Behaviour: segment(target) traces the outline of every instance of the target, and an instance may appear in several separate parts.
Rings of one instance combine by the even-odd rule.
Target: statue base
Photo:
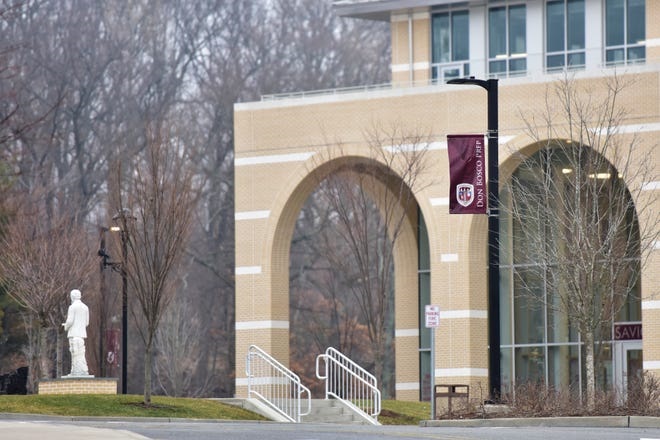
[[[38,383],[38,394],[117,394],[118,378],[96,378],[92,375],[86,376],[69,376],[71,375],[60,378],[52,379],[40,379]]]

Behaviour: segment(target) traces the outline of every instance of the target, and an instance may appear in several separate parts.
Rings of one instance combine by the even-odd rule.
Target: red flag
[[[447,135],[450,170],[450,193],[449,198],[450,214],[485,214],[487,207],[487,198],[485,169],[486,165],[484,150],[484,135]]]

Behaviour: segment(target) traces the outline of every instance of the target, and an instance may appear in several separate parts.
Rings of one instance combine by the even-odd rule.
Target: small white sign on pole
[[[431,347],[430,366],[430,386],[431,408],[431,419],[435,418],[435,330],[440,324],[440,308],[436,305],[425,305],[425,327],[430,329],[430,343]]]
[[[435,305],[425,305],[425,328],[435,328],[439,327],[440,323],[440,310],[439,306]]]

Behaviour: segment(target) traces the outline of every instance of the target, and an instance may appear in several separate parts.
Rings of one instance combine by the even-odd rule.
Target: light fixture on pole
[[[500,284],[499,263],[499,211],[498,128],[498,79],[481,80],[471,77],[467,78],[458,78],[449,80],[446,84],[463,85],[477,85],[487,90],[488,145],[487,149],[488,159],[488,308],[489,348],[489,367],[490,397],[494,400],[499,400],[501,395],[500,338],[500,320],[499,297]]]

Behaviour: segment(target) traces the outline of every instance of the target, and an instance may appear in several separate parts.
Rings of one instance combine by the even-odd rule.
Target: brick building
[[[346,160],[368,160],[373,167],[383,166],[369,157],[363,129],[375,121],[432,132],[433,140],[427,146],[432,165],[420,190],[413,189],[418,209],[410,215],[395,250],[395,315],[396,399],[419,400],[430,373],[429,330],[424,328],[423,312],[425,304],[438,304],[441,311],[441,325],[436,334],[435,383],[465,383],[486,393],[489,388],[487,218],[482,215],[448,215],[449,186],[446,136],[452,133],[486,133],[486,94],[480,87],[447,85],[446,80],[467,76],[499,79],[499,153],[500,193],[518,169],[522,157],[532,157],[541,147],[525,130],[523,116],[544,108],[546,91],[569,71],[578,87],[592,86],[595,98],[605,91],[599,84],[615,75],[634,82],[620,97],[620,105],[629,111],[616,133],[626,141],[636,134],[635,160],[660,165],[652,150],[660,137],[660,2],[645,0],[340,0],[333,2],[339,15],[391,23],[392,47],[392,83],[381,87],[265,97],[259,102],[235,104],[236,336],[236,394],[245,395],[244,359],[249,345],[255,343],[285,364],[289,357],[289,252],[295,221],[304,202],[316,186],[312,172],[330,174]],[[548,308],[534,309],[518,298],[516,244],[511,239],[511,219],[501,215],[500,222],[500,246],[500,378],[504,388],[516,378],[563,386],[584,383],[584,351],[579,334]],[[660,247],[656,241],[645,251],[640,282],[635,285],[633,298],[612,322],[612,339],[607,343],[605,371],[599,372],[601,383],[624,386],[627,376],[640,368],[660,375]],[[634,214],[641,227],[658,223],[660,183],[657,178],[646,180],[634,173],[618,176],[646,210]],[[341,157],[324,154],[338,139],[343,145]],[[564,144],[578,141],[565,133],[555,139]],[[541,282],[540,294],[547,295]]]

